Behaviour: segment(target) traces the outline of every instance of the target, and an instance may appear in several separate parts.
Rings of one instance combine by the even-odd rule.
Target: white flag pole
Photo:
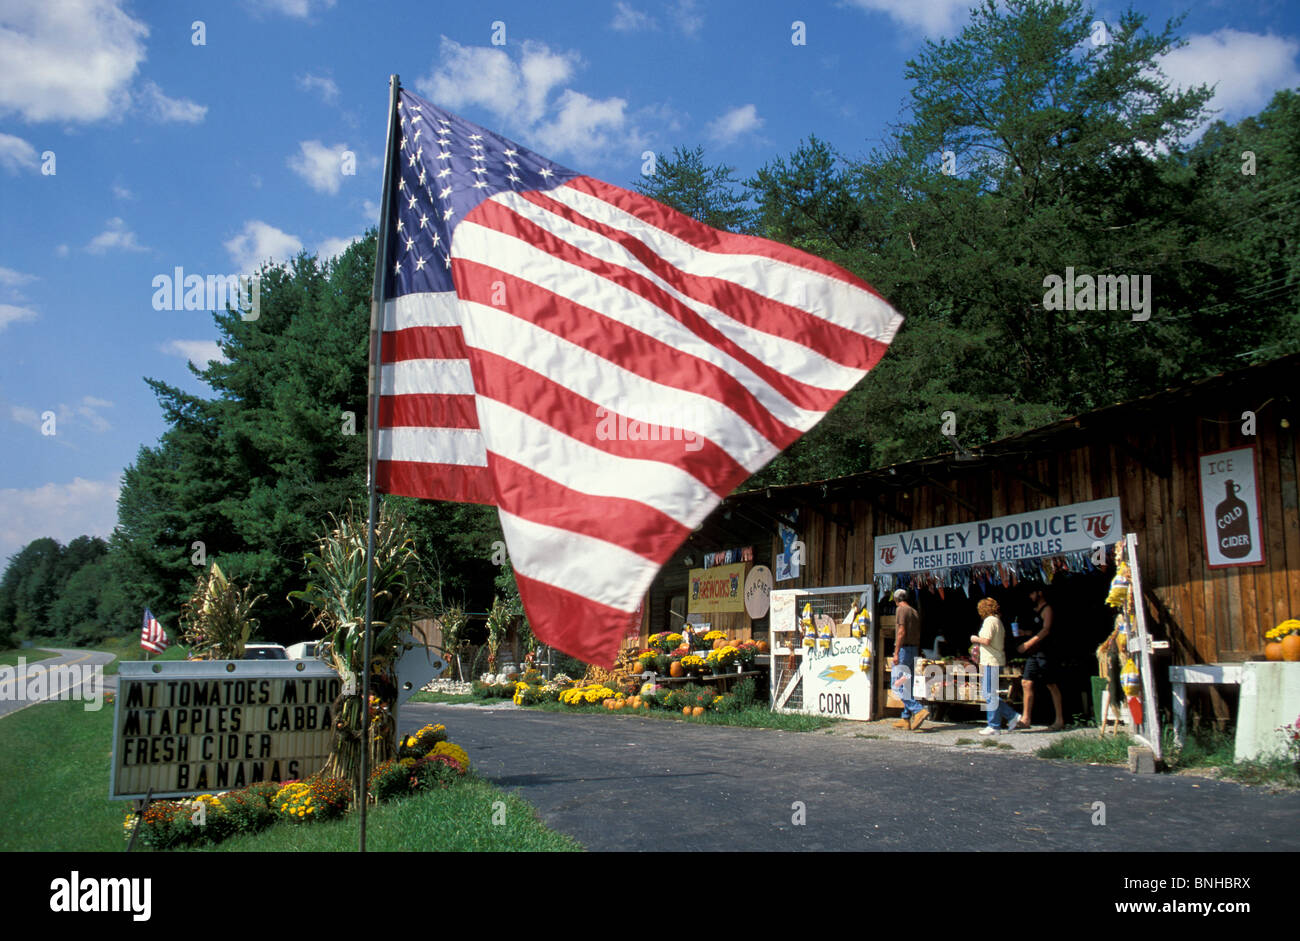
[[[376,481],[377,475],[379,407],[385,271],[391,227],[390,216],[393,192],[394,158],[398,97],[400,86],[399,76],[393,73],[390,77],[390,95],[383,189],[378,234],[370,329],[370,355],[368,393],[368,504],[366,608],[364,620],[362,702],[363,714],[359,832],[359,850],[365,853],[371,720],[369,706],[370,690],[371,626],[373,611],[373,590],[377,494]]]

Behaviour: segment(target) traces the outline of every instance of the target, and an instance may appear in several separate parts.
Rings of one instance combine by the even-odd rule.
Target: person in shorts
[[[1052,698],[1055,709],[1055,720],[1048,731],[1058,731],[1064,728],[1062,698],[1057,679],[1058,663],[1054,651],[1056,638],[1053,634],[1053,611],[1046,599],[1043,587],[1040,583],[1031,583],[1028,597],[1035,610],[1031,618],[1030,636],[1018,646],[1018,651],[1026,656],[1022,685],[1024,696],[1024,712],[1017,729],[1030,729],[1034,697],[1037,690],[1045,685]]]

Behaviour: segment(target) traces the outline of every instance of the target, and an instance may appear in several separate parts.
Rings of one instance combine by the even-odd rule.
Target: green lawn
[[[112,709],[86,713],[83,702],[42,703],[0,719],[0,803],[8,826],[0,827],[0,851],[121,851],[125,845],[121,828],[130,802],[107,800],[111,749]],[[569,851],[582,849],[570,838],[547,828],[524,800],[496,789],[488,782],[471,778],[450,789],[428,793],[372,808],[368,814],[368,849],[424,851]],[[348,851],[356,849],[356,816],[352,814],[340,820],[306,826],[278,823],[260,834],[239,836],[208,849],[269,852]],[[504,802],[504,816],[494,804]]]
[[[34,648],[15,649],[0,651],[0,666],[17,666],[19,658],[24,658],[27,663],[31,663],[58,656],[58,654]]]
[[[106,675],[116,674],[122,661],[145,661],[145,652],[140,646],[140,636],[138,632],[127,636],[108,639],[93,649],[100,652],[111,653],[117,658],[105,666],[104,671]],[[166,649],[162,655],[150,655],[150,661],[170,661],[185,660],[188,654],[187,648],[179,644],[173,644]]]

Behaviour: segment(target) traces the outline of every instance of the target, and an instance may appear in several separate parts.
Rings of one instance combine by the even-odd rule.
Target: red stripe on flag
[[[689,354],[589,308],[584,307],[536,285],[475,263],[455,258],[452,264],[461,285],[459,294],[464,300],[485,303],[494,283],[505,283],[506,305],[503,309],[650,381],[711,398],[726,405],[778,448],[784,448],[799,436],[800,432],[778,420],[740,381],[721,367]],[[828,409],[841,393],[832,393],[832,400],[823,407]],[[471,362],[482,350],[471,350]]]
[[[591,219],[544,192],[529,191],[519,194],[525,199],[571,222],[620,244],[649,269],[676,289],[723,312],[743,325],[810,347],[835,363],[860,369],[864,360],[876,361],[883,352],[883,344],[859,332],[838,325],[792,305],[782,303],[725,278],[688,274],[664,259],[634,235]]]
[[[376,487],[379,491],[388,494],[421,498],[494,505],[493,486],[486,467],[401,461],[377,461]]]
[[[665,562],[690,533],[690,529],[650,506],[632,499],[592,495],[568,487],[494,453],[489,453],[489,464],[495,477],[497,505],[503,510],[530,521],[613,543],[660,564]]]
[[[751,254],[770,258],[837,279],[883,299],[872,286],[840,266],[800,250],[758,237],[734,234],[714,229],[652,199],[586,176],[579,176],[564,184],[573,189],[593,196],[706,251],[731,254]]]
[[[751,474],[715,442],[698,437],[691,441],[673,439],[673,429],[659,428],[660,439],[667,432],[668,440],[629,440],[630,436],[623,436],[629,428],[626,417],[611,410],[599,414],[598,404],[507,358],[476,350],[473,355],[476,381],[482,382],[481,394],[524,412],[576,439],[608,453],[624,457],[656,460],[682,468],[723,498]],[[561,418],[585,416],[586,420],[561,421]],[[652,426],[643,425],[639,432],[648,435]]]
[[[379,428],[408,427],[436,427],[474,429],[479,428],[474,395],[418,394],[382,396],[379,405]]]
[[[634,625],[640,625],[640,612],[627,612],[598,603],[582,596],[530,578],[515,572],[521,600],[529,614],[530,622],[538,638],[545,644],[556,647],[585,662],[597,664],[609,668],[613,666],[621,642]]]
[[[616,264],[602,260],[578,249],[499,203],[488,200],[471,212],[466,221],[478,223],[513,237],[614,283],[642,297],[675,319],[702,340],[741,363],[799,407],[818,412],[827,412],[844,393],[840,391],[817,388],[793,379],[742,348],[693,310],[644,277]],[[460,273],[455,266],[469,264],[463,259],[453,257],[453,269],[456,273],[457,293],[464,300],[472,279]],[[753,302],[764,306],[757,316],[766,316],[777,305],[755,294]],[[541,325],[569,339],[570,325],[557,323],[553,330],[549,319]],[[653,361],[656,367],[663,366],[661,357]],[[513,311],[516,301],[508,299],[509,308]],[[675,350],[673,359],[681,359],[681,352]]]
[[[382,362],[388,364],[406,360],[421,359],[466,359],[466,350],[461,327],[446,327],[418,326],[395,331],[386,331],[383,337]]]

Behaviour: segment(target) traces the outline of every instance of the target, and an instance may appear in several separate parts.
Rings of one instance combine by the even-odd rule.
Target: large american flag
[[[145,650],[157,654],[162,654],[170,644],[165,631],[157,620],[148,609],[145,609],[143,621],[140,645]]]
[[[383,493],[496,505],[526,613],[539,639],[588,662],[611,664],[657,571],[725,496],[814,425],[880,359],[902,319],[868,284],[829,262],[770,241],[717,231],[646,197],[585,177],[402,90],[399,98],[398,161],[385,280],[376,484]]]

